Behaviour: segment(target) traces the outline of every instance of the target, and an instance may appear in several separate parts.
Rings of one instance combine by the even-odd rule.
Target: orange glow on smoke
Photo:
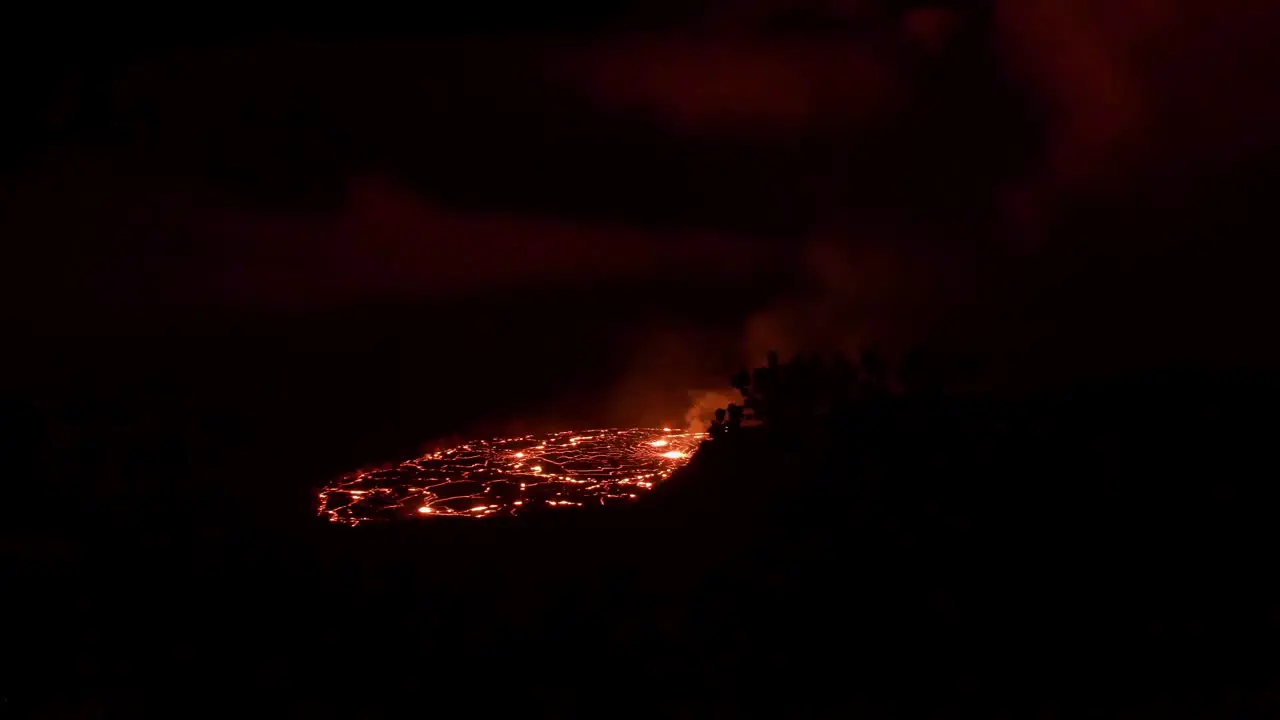
[[[541,508],[627,503],[637,499],[639,491],[652,489],[685,464],[706,437],[704,433],[674,432],[671,428],[655,429],[638,428],[590,430],[475,441],[436,452],[385,469],[353,473],[329,483],[319,494],[319,514],[334,522],[354,525],[375,520],[403,519],[417,516],[492,517],[534,512]]]

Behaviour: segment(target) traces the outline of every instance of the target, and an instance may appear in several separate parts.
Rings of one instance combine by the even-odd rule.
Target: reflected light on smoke
[[[685,415],[686,427],[692,432],[708,427],[714,418],[716,410],[727,407],[730,403],[741,402],[741,397],[722,390],[707,390],[690,392],[691,404]]]

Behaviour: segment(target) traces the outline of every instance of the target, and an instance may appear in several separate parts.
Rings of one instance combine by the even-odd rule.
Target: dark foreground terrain
[[[337,526],[315,520],[305,498],[227,501],[288,469],[262,460],[265,476],[223,482],[218,493],[152,493],[143,485],[93,514],[66,497],[61,508],[31,492],[5,509],[6,636],[3,693],[8,710],[48,717],[151,714],[165,717],[233,713],[360,717],[511,710],[530,715],[847,715],[862,717],[1273,717],[1280,712],[1280,598],[1272,580],[1276,542],[1274,416],[1280,383],[1259,375],[1182,372],[1117,380],[1015,399],[893,400],[800,428],[743,431],[707,445],[685,469],[636,506],[533,517]],[[181,436],[152,447],[174,453],[170,463],[121,468],[108,445],[77,469],[135,477],[200,470]]]

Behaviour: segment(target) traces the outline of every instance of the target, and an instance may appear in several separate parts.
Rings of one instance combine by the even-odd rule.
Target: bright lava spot
[[[638,492],[653,488],[686,463],[699,447],[706,434],[675,432],[671,428],[653,429],[638,428],[579,431],[474,441],[381,469],[350,474],[334,480],[318,493],[320,515],[333,522],[355,525],[368,521],[401,519],[424,515],[479,518],[531,513],[559,507],[628,503],[638,498]],[[659,454],[654,448],[672,448]]]

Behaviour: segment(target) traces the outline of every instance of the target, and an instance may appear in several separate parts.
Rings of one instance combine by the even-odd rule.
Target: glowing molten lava
[[[485,517],[521,514],[542,509],[630,502],[686,464],[704,438],[705,434],[641,428],[574,431],[477,441],[426,455],[391,468],[350,474],[331,483],[319,492],[319,513],[331,521],[355,525],[369,520],[440,516]]]

